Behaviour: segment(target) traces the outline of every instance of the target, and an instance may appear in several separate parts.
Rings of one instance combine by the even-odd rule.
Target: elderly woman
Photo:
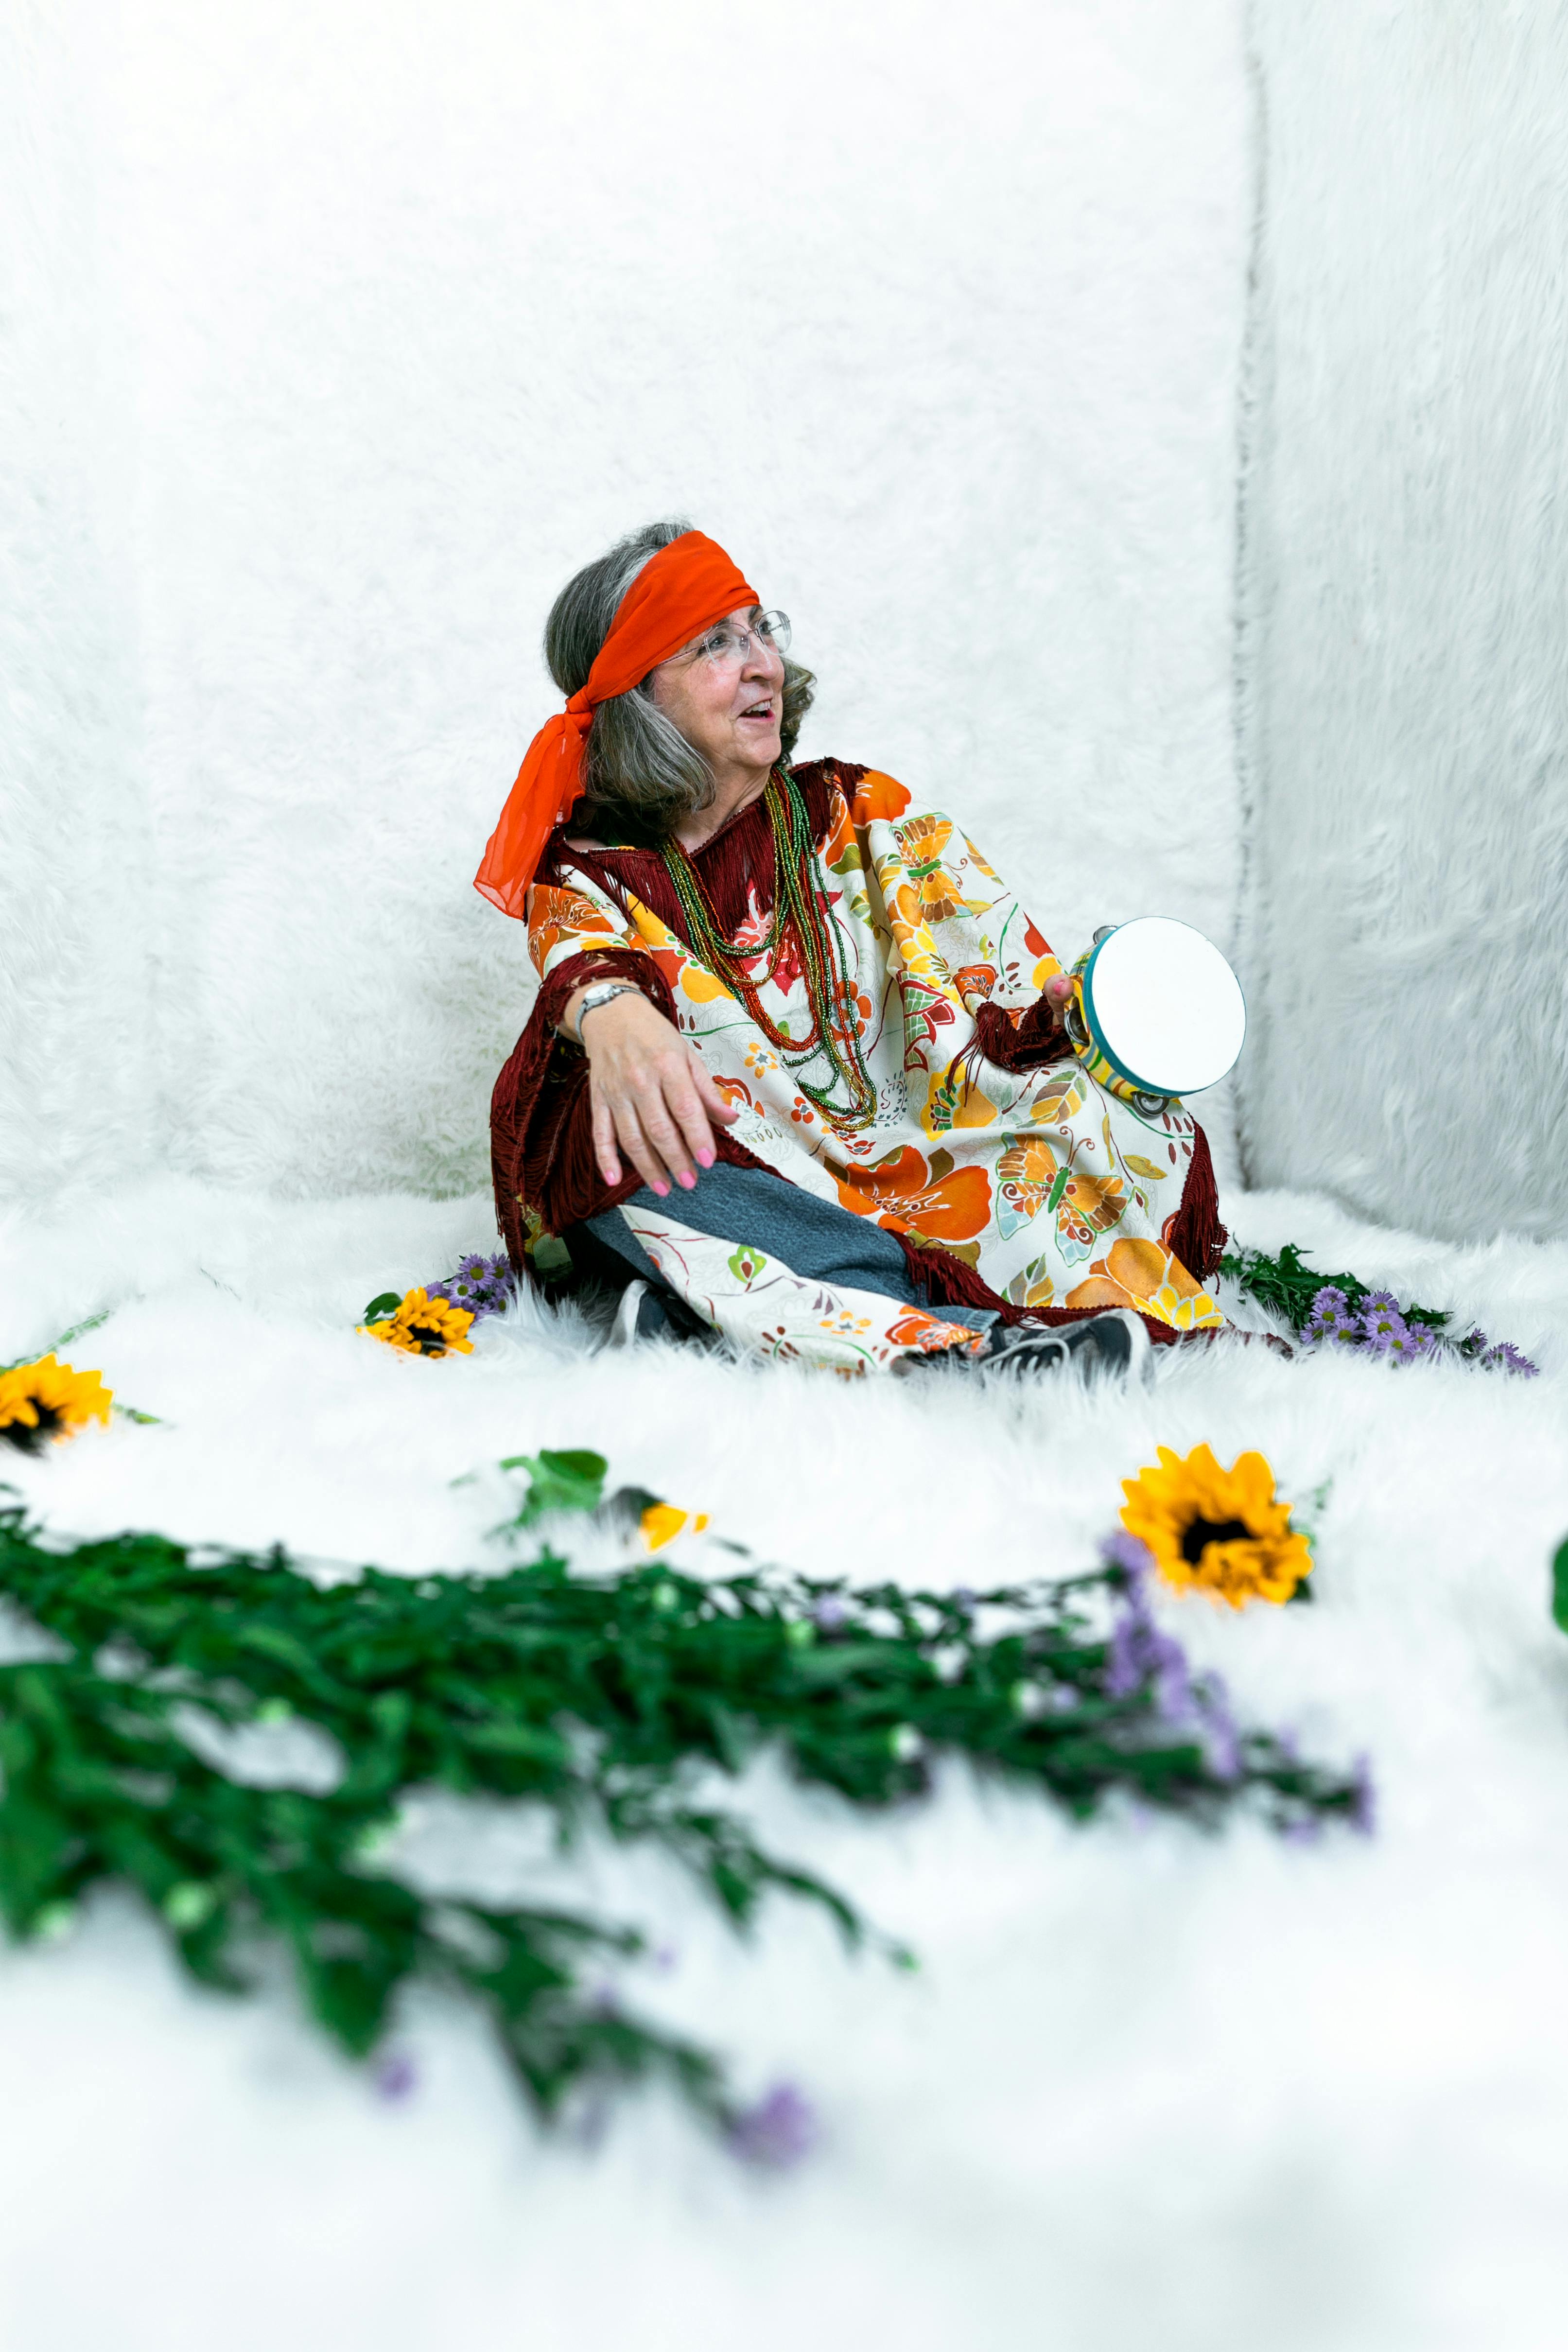
[[[789,626],[702,533],[668,522],[636,533],[572,578],[550,612],[544,650],[567,707],[531,744],[475,882],[494,905],[527,921],[541,994],[493,1095],[493,1161],[499,1220],[515,1268],[546,1283],[575,1276],[622,1290],[621,1336],[671,1328],[857,1374],[958,1358],[1010,1370],[1051,1360],[1127,1368],[1147,1356],[1148,1343],[1222,1326],[1205,1288],[1223,1243],[1205,1138],[1179,1104],[1148,1114],[1097,1085],[1070,1052],[1061,1018],[1073,987],[1040,931],[955,824],[879,772],[834,759],[791,763],[814,680],[788,659]]]

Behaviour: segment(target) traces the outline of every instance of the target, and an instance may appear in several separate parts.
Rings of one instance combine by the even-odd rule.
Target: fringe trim
[[[760,799],[692,856],[718,922],[732,938],[750,916],[753,889],[759,912],[771,912],[776,898],[772,829]],[[570,883],[574,868],[589,877],[626,912],[628,895],[633,895],[679,937],[686,941],[685,918],[658,850],[631,846],[575,849],[565,846],[569,826],[556,829],[540,864],[540,879]],[[865,772],[840,762],[824,760],[793,769],[795,779],[803,791],[814,840],[819,848],[828,834],[835,789],[846,790],[842,782]]]
[[[1206,1134],[1194,1121],[1192,1158],[1180,1207],[1161,1231],[1165,1245],[1200,1283],[1209,1281],[1217,1272],[1229,1235],[1220,1220],[1216,1181]]]
[[[1071,1057],[1072,1048],[1057,1016],[1043,997],[1028,1007],[1016,1029],[1002,1008],[988,1001],[976,1011],[976,1041],[984,1058],[1000,1069],[1015,1075]]]

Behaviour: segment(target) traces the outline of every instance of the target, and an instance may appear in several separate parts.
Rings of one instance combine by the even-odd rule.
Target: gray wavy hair
[[[708,762],[656,705],[648,680],[595,708],[584,756],[584,793],[573,820],[574,827],[593,835],[658,841],[668,837],[680,819],[710,804],[716,785]],[[544,635],[545,659],[557,686],[568,698],[583,688],[627,590],[653,555],[694,527],[684,520],[668,518],[630,534],[570,579],[550,610]],[[789,759],[813,698],[814,674],[785,659],[781,735],[784,757]]]

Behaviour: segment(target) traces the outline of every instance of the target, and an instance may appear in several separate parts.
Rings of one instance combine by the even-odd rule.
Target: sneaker
[[[1130,1309],[1107,1310],[1075,1323],[1054,1327],[1005,1326],[995,1328],[987,1351],[978,1360],[984,1375],[992,1381],[1022,1379],[1044,1371],[1072,1370],[1085,1382],[1110,1375],[1125,1381],[1146,1379],[1151,1366],[1152,1346],[1142,1318]]]

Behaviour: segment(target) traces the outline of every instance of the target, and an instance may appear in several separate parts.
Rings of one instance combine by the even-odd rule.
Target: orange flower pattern
[[[942,863],[942,855],[953,838],[953,827],[947,819],[927,814],[891,828],[914,888],[921,919],[927,923],[942,920],[964,910],[958,882]]]
[[[835,794],[813,877],[853,980],[860,1047],[878,1090],[872,1118],[816,1111],[731,992],[634,896],[625,913],[585,876],[531,893],[530,948],[542,976],[570,955],[612,946],[648,951],[669,982],[678,1021],[741,1116],[731,1132],[749,1151],[800,1187],[973,1266],[996,1294],[1023,1307],[1129,1306],[1184,1331],[1219,1325],[1220,1310],[1162,1239],[1178,1207],[1193,1150],[1194,1121],[1179,1103],[1148,1115],[1103,1091],[1076,1061],[1011,1074],[980,1054],[976,1015],[989,1003],[1016,1024],[1062,966],[1041,930],[947,815],[918,807],[894,779],[868,771],[849,797]],[[711,1244],[661,1214],[644,1244],[710,1322],[761,1351],[853,1371],[880,1369],[908,1350],[973,1343],[973,1332],[866,1294],[829,1291],[773,1261],[741,1282],[731,1262],[752,1266],[745,1235]],[[770,1020],[786,1035],[805,1035],[810,1019],[804,973],[785,968],[762,987]],[[770,919],[752,906],[745,938],[761,945]],[[932,1340],[928,1325],[960,1337]]]
[[[1163,1244],[1148,1238],[1123,1238],[1114,1244],[1106,1257],[1093,1262],[1088,1277],[1069,1292],[1064,1303],[1070,1307],[1133,1307],[1181,1330],[1218,1327],[1224,1320],[1216,1306],[1179,1260]]]
[[[528,931],[531,956],[542,978],[564,941],[568,954],[637,943],[600,900],[578,890],[550,885],[535,885],[529,894]]]
[[[837,1188],[842,1205],[892,1227],[917,1230],[927,1239],[938,1242],[971,1240],[983,1233],[990,1217],[991,1186],[987,1172],[976,1166],[955,1167],[952,1153],[939,1150],[927,1160],[916,1147],[907,1145],[872,1167],[852,1169]]]

